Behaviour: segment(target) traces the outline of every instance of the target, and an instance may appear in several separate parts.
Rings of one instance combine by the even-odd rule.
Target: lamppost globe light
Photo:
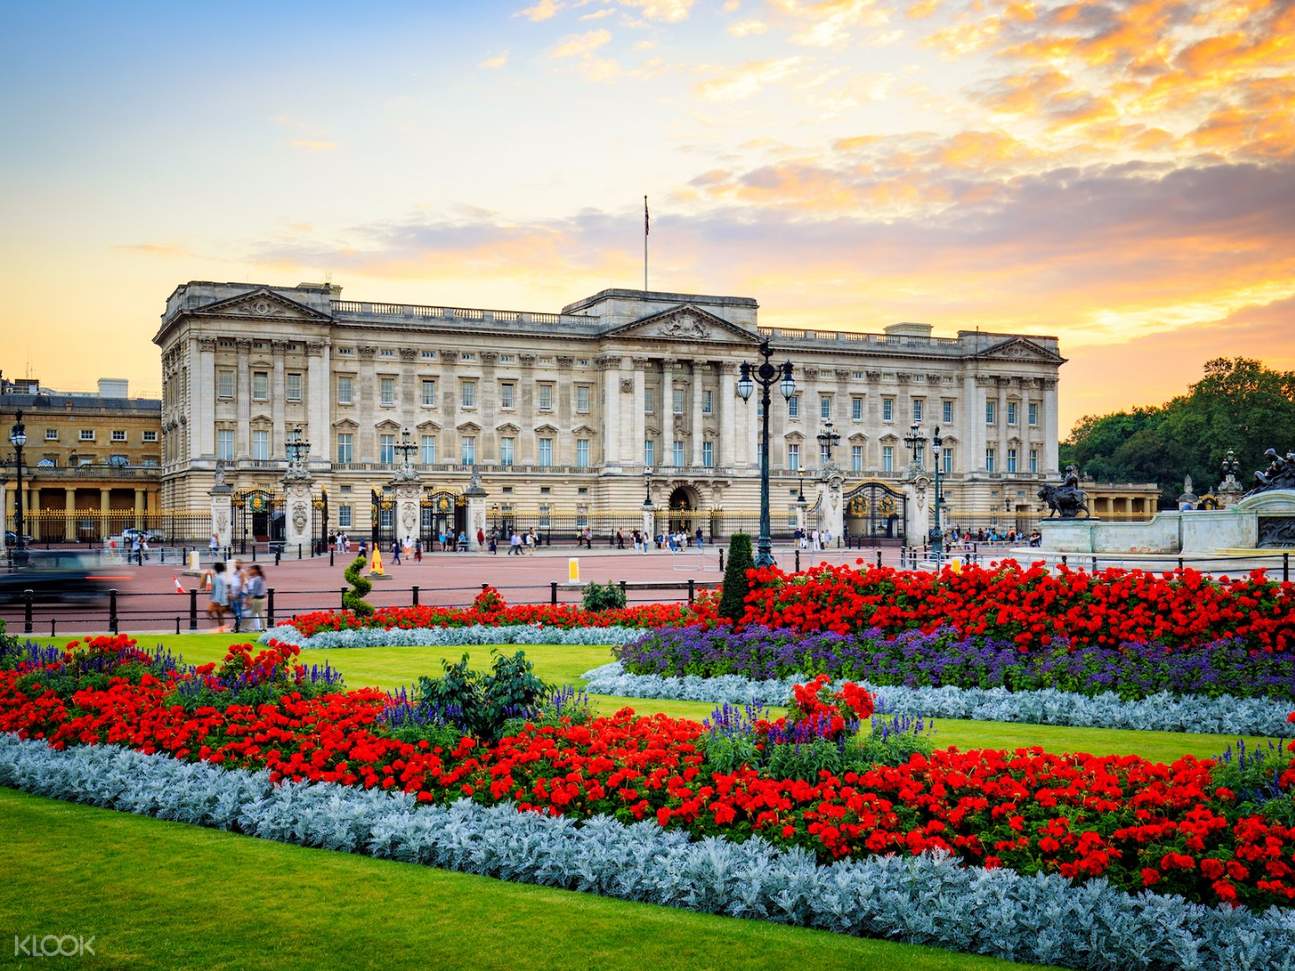
[[[12,445],[17,448],[25,447],[26,442],[26,436],[24,427],[20,424],[15,424],[11,432],[10,439]]]
[[[782,378],[780,384],[780,389],[784,399],[789,400],[795,393],[796,387],[794,378],[792,372],[792,366],[791,362],[785,362],[782,366]]]
[[[754,390],[754,383],[751,376],[751,368],[748,362],[741,363],[741,371],[737,386],[737,391],[740,397],[745,401],[749,400]]]

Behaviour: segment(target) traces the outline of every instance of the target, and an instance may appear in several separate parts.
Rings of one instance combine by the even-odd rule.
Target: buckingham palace
[[[788,400],[775,393],[770,415],[771,508],[776,533],[792,528],[805,483],[830,463],[840,469],[847,501],[863,488],[897,489],[910,464],[914,424],[925,436],[940,427],[948,524],[1019,526],[1037,517],[1036,491],[1058,466],[1057,378],[1062,359],[1055,337],[959,330],[956,336],[933,336],[929,323],[896,323],[877,333],[761,327],[754,298],[608,288],[551,313],[349,301],[334,284],[276,285],[196,282],[183,283],[169,296],[157,335],[163,374],[162,504],[170,508],[202,508],[214,484],[232,491],[243,534],[271,535],[291,451],[312,480],[316,532],[344,529],[364,534],[379,523],[397,469],[414,470],[424,498],[424,532],[454,515],[476,473],[492,527],[613,530],[638,525],[645,496],[685,528],[706,527],[713,536],[754,527],[758,510],[760,405],[737,395],[738,370],[767,339],[778,363],[792,362],[797,392]],[[855,502],[846,535],[895,535],[897,513]]]

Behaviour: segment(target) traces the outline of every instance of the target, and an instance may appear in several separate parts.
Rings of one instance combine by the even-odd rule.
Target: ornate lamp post
[[[284,447],[288,457],[289,465],[289,471],[305,472],[302,455],[309,455],[310,443],[303,438],[301,426],[297,426]]]
[[[910,447],[912,466],[920,470],[923,466],[922,454],[925,443],[925,437],[921,435],[920,422],[914,422],[911,427],[910,434],[902,440]]]
[[[418,447],[412,440],[409,430],[406,428],[401,431],[401,439],[399,443],[393,446],[394,451],[401,455],[401,469],[412,469],[412,464],[409,457],[416,451]]]
[[[644,511],[651,511],[654,507],[650,493],[650,483],[652,472],[651,467],[645,467],[643,471],[643,475],[645,486],[645,498],[643,504]]]
[[[827,418],[824,422],[824,430],[816,436],[820,446],[820,457],[824,467],[832,465],[834,447],[839,443],[841,436],[833,430],[833,421]]]
[[[11,428],[10,441],[15,451],[16,476],[15,515],[15,546],[11,558],[11,564],[23,567],[28,561],[28,554],[25,546],[23,508],[24,503],[23,486],[23,467],[22,452],[27,440],[24,423],[22,419],[23,411],[17,410],[15,423]]]
[[[944,501],[942,490],[942,463],[943,441],[940,435],[940,429],[937,425],[932,436],[931,444],[934,466],[934,522],[929,535],[930,552],[938,566],[943,556],[943,541],[941,515]]]
[[[769,505],[769,421],[771,402],[771,390],[776,383],[786,401],[796,393],[791,361],[784,362],[779,368],[771,363],[772,353],[769,343],[766,339],[760,344],[759,353],[764,360],[754,368],[749,362],[742,362],[737,388],[738,395],[748,402],[758,383],[761,390],[762,419],[760,479],[760,528],[754,565],[761,567],[773,565],[772,544]]]

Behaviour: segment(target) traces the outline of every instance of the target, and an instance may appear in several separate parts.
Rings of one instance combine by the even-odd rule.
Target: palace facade
[[[788,402],[775,390],[770,415],[773,520],[780,533],[794,524],[802,477],[809,483],[829,460],[819,436],[829,429],[839,436],[830,459],[844,471],[846,500],[865,484],[897,487],[909,465],[912,424],[928,438],[937,425],[943,440],[948,522],[970,526],[1021,526],[1036,520],[1039,484],[1058,475],[1057,378],[1063,360],[1053,337],[971,331],[935,338],[929,324],[899,323],[878,334],[761,328],[754,298],[608,289],[549,314],[342,300],[339,286],[304,284],[295,287],[194,281],[181,285],[169,297],[155,341],[160,348],[163,377],[162,503],[168,508],[204,508],[219,465],[239,504],[252,495],[262,508],[280,492],[291,437],[308,442],[308,467],[315,480],[320,530],[349,529],[360,535],[385,515],[383,499],[407,443],[426,492],[424,530],[460,501],[474,466],[481,476],[490,524],[568,531],[588,522],[597,531],[638,526],[646,491],[660,510],[719,535],[755,526],[759,499],[759,393],[746,402],[736,392],[740,363],[754,360],[761,340],[794,366],[797,394]],[[847,530],[894,535],[900,514],[855,502]],[[274,529],[264,517],[251,531]]]

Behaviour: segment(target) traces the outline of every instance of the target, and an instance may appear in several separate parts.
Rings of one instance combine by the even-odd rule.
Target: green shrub
[[[344,577],[351,586],[342,596],[343,606],[358,616],[365,617],[372,615],[374,611],[374,607],[362,598],[372,590],[372,583],[360,573],[366,565],[365,557],[361,555],[351,562],[344,572]]]
[[[734,772],[743,765],[759,767],[761,759],[754,737],[747,735],[733,735],[713,734],[701,736],[698,743],[702,749],[707,769],[713,772],[728,774]]]
[[[737,533],[731,536],[719,609],[719,614],[736,622],[740,620],[744,612],[744,602],[750,587],[746,572],[754,567],[751,538],[747,533]]]
[[[591,582],[586,587],[583,593],[582,603],[585,610],[593,612],[598,612],[615,609],[623,609],[626,605],[626,593],[618,584],[610,582],[603,584]]]
[[[510,656],[492,652],[492,672],[486,673],[471,670],[468,655],[464,654],[460,661],[452,664],[442,659],[443,675],[435,679],[424,676],[419,681],[419,704],[437,708],[453,716],[462,729],[479,740],[493,741],[499,738],[510,719],[529,716],[552,689],[534,674],[532,665],[521,650]]]

